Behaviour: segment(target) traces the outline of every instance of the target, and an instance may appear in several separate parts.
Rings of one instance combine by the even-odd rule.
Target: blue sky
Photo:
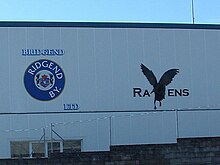
[[[16,20],[41,21],[82,21],[97,22],[101,21],[116,22],[161,22],[184,23],[192,23],[191,8],[191,0],[4,0],[6,1],[1,0],[0,5],[0,21]],[[195,23],[209,23],[220,24],[220,0],[194,0],[195,16]]]

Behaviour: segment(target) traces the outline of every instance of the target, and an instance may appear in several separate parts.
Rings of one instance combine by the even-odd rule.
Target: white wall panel
[[[11,82],[10,79],[10,59],[11,57],[8,50],[9,49],[8,46],[9,39],[8,34],[8,29],[4,28],[0,28],[0,39],[1,37],[0,44],[0,48],[4,57],[4,65],[0,65],[0,70],[2,71],[1,75],[2,79],[0,82],[1,88],[1,94],[0,98],[1,98],[0,110],[3,111],[10,112],[11,110],[11,96],[9,93],[11,92],[10,83]]]
[[[220,112],[219,110],[205,110],[205,111],[185,112],[178,112],[178,126],[179,136],[180,138],[193,137],[206,137],[210,136],[212,137],[219,136],[220,134],[220,129],[218,126],[219,122]]]
[[[14,131],[9,131],[10,133],[10,140],[22,140],[24,137],[28,137],[28,131],[24,131],[24,129],[28,129],[29,128],[28,121],[28,116],[26,115],[14,115],[10,116],[10,125],[11,129],[9,129]],[[9,125],[9,122],[8,123]]]
[[[147,113],[123,113],[119,114],[114,117],[112,117],[112,145],[123,145],[136,144],[167,143],[172,143],[176,141],[176,121],[175,112],[159,112],[157,113],[151,112]]]
[[[1,81],[9,91],[8,94],[5,90],[5,101],[1,105],[3,113],[7,109],[13,112],[62,112],[64,108],[64,104],[78,104],[80,107],[79,111],[112,111],[122,110],[126,111],[133,110],[153,109],[154,94],[145,97],[134,97],[133,88],[140,87],[143,96],[144,90],[151,92],[153,88],[141,71],[140,64],[142,63],[152,70],[158,81],[165,71],[172,68],[179,68],[179,74],[175,76],[171,84],[167,85],[165,98],[162,102],[162,106],[158,109],[178,109],[203,107],[218,104],[217,95],[219,87],[218,56],[220,51],[219,44],[219,31],[215,30],[203,30],[159,29],[153,29],[100,28],[49,28],[1,28],[0,33],[5,42],[1,41],[1,46],[4,53],[2,68],[7,68]],[[23,80],[25,72],[29,65],[35,61],[42,59],[46,59],[54,61],[63,69],[65,75],[65,86],[60,96],[53,100],[44,102],[35,99],[26,92]],[[64,55],[60,56],[46,56],[44,55],[22,56],[22,49],[61,49],[65,51]],[[179,91],[185,89],[189,90],[189,96],[168,96],[168,88]]]

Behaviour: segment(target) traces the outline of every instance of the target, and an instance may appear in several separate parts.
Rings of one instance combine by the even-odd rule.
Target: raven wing
[[[176,75],[179,73],[179,69],[171,69],[167,71],[162,75],[162,77],[160,79],[159,84],[167,86],[169,84],[170,84],[175,76]]]
[[[151,85],[154,86],[157,84],[157,80],[153,72],[146,67],[145,65],[141,64],[141,68],[143,73],[146,77]]]

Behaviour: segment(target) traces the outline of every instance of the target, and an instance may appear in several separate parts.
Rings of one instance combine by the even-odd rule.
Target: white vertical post
[[[46,141],[44,146],[45,148],[45,157],[48,157],[48,143]]]
[[[60,144],[60,151],[62,154],[64,146],[64,141],[61,141]]]
[[[45,128],[43,128],[43,134],[44,148],[44,156],[47,157],[48,157],[48,146],[46,142],[46,139]]]
[[[109,132],[110,140],[109,138],[110,142],[109,141],[111,147],[112,142],[112,116],[109,116]]]
[[[179,138],[179,115],[178,117],[179,113],[178,115],[178,109],[175,110],[176,114],[176,138]]]
[[[32,142],[29,142],[29,155],[31,159],[33,157],[32,152],[33,154],[32,147]]]

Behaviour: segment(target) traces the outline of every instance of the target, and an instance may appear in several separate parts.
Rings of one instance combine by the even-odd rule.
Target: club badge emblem
[[[40,60],[36,61],[29,65],[25,72],[24,77],[24,84],[27,91],[32,97],[38,100],[44,101],[48,101],[53,99],[60,95],[64,88],[65,82],[65,77],[64,73],[62,69],[59,65],[52,61],[43,59],[44,60]]]

